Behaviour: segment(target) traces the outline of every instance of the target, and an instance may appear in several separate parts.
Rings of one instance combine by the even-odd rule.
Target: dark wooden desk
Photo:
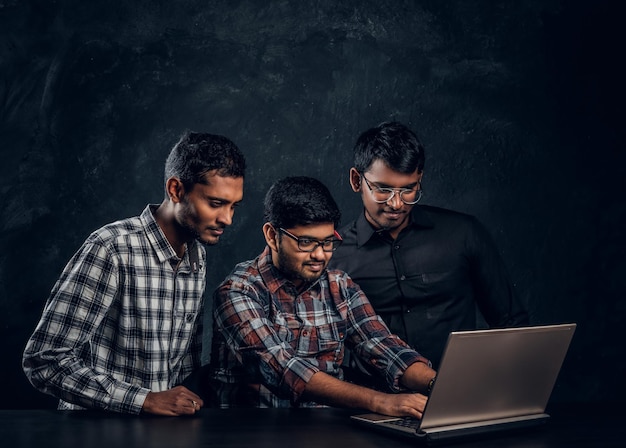
[[[230,447],[274,447],[323,448],[406,447],[417,446],[411,441],[360,428],[349,420],[350,411],[335,409],[304,409],[298,410],[270,409],[220,410],[203,408],[195,417],[181,418],[165,418],[97,413],[47,410],[0,410],[0,440],[3,446],[12,448],[21,447],[115,448]],[[577,416],[575,410],[571,408],[552,413],[552,419],[545,427],[520,434],[501,436],[450,445],[456,447],[523,447],[527,448],[576,447],[626,447],[626,425],[623,420],[625,414],[618,415],[591,409],[580,409],[588,416]]]

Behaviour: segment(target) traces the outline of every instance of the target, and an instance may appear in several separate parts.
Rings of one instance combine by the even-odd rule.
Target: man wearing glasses
[[[345,272],[327,269],[328,263],[341,240],[335,229],[340,219],[340,212],[328,189],[317,180],[307,177],[289,177],[276,182],[266,194],[263,232],[267,246],[257,258],[239,264],[215,292],[213,314],[215,319],[211,362],[213,386],[220,406],[303,407],[326,405],[361,408],[388,415],[420,417],[435,374],[427,360],[392,333],[375,313],[365,295]],[[351,348],[387,385],[387,392],[377,391],[343,381],[342,365],[345,347]],[[388,393],[401,391],[422,393]]]
[[[392,331],[429,359],[437,369],[449,331],[477,328],[476,306],[490,327],[518,326],[529,323],[527,313],[517,299],[502,261],[487,231],[474,217],[445,209],[417,204],[421,200],[424,162],[424,149],[414,132],[398,122],[387,122],[366,131],[358,138],[354,150],[354,164],[349,173],[351,188],[360,195],[365,210],[358,218],[340,230],[344,241],[332,260],[332,267],[345,270],[363,290],[375,309]],[[350,362],[356,373],[367,371],[367,366],[358,366],[358,360]],[[359,375],[361,382],[368,377]]]

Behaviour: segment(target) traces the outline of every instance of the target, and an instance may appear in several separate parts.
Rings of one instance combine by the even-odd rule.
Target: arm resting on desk
[[[322,372],[318,372],[308,381],[303,395],[317,402],[334,406],[359,408],[382,414],[396,416],[409,416],[417,418],[421,418],[427,400],[426,396],[416,393],[389,394],[378,391],[340,380]],[[410,383],[412,386],[414,382],[424,384],[421,379],[426,379],[425,384],[434,373],[426,364],[417,362],[413,366]]]

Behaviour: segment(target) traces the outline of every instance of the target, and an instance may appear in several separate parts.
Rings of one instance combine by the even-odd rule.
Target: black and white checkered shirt
[[[55,285],[47,302],[40,321],[26,346],[23,359],[23,368],[31,383],[40,391],[59,397],[59,409],[95,408],[127,413],[139,413],[148,392],[157,392],[169,389],[183,381],[200,363],[202,328],[202,306],[205,283],[205,248],[197,243],[190,244],[181,262],[153,217],[157,205],[148,205],[140,216],[111,223],[92,233],[69,262]]]

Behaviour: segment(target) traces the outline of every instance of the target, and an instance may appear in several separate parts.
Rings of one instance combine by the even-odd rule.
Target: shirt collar
[[[161,263],[169,262],[173,259],[179,260],[176,253],[167,239],[161,228],[156,221],[154,214],[159,205],[157,204],[148,204],[140,216],[140,219],[145,229],[146,235],[155,252],[158,259]],[[185,254],[189,261],[192,271],[197,272],[200,264],[199,259],[197,245],[194,239],[188,246]]]
[[[365,216],[365,212],[363,211],[358,218],[356,223],[357,243],[358,247],[362,246],[368,242],[377,231],[369,222]],[[421,206],[415,205],[411,211],[409,227],[413,227],[417,229],[422,228],[430,228],[434,227],[434,224],[428,216]]]

